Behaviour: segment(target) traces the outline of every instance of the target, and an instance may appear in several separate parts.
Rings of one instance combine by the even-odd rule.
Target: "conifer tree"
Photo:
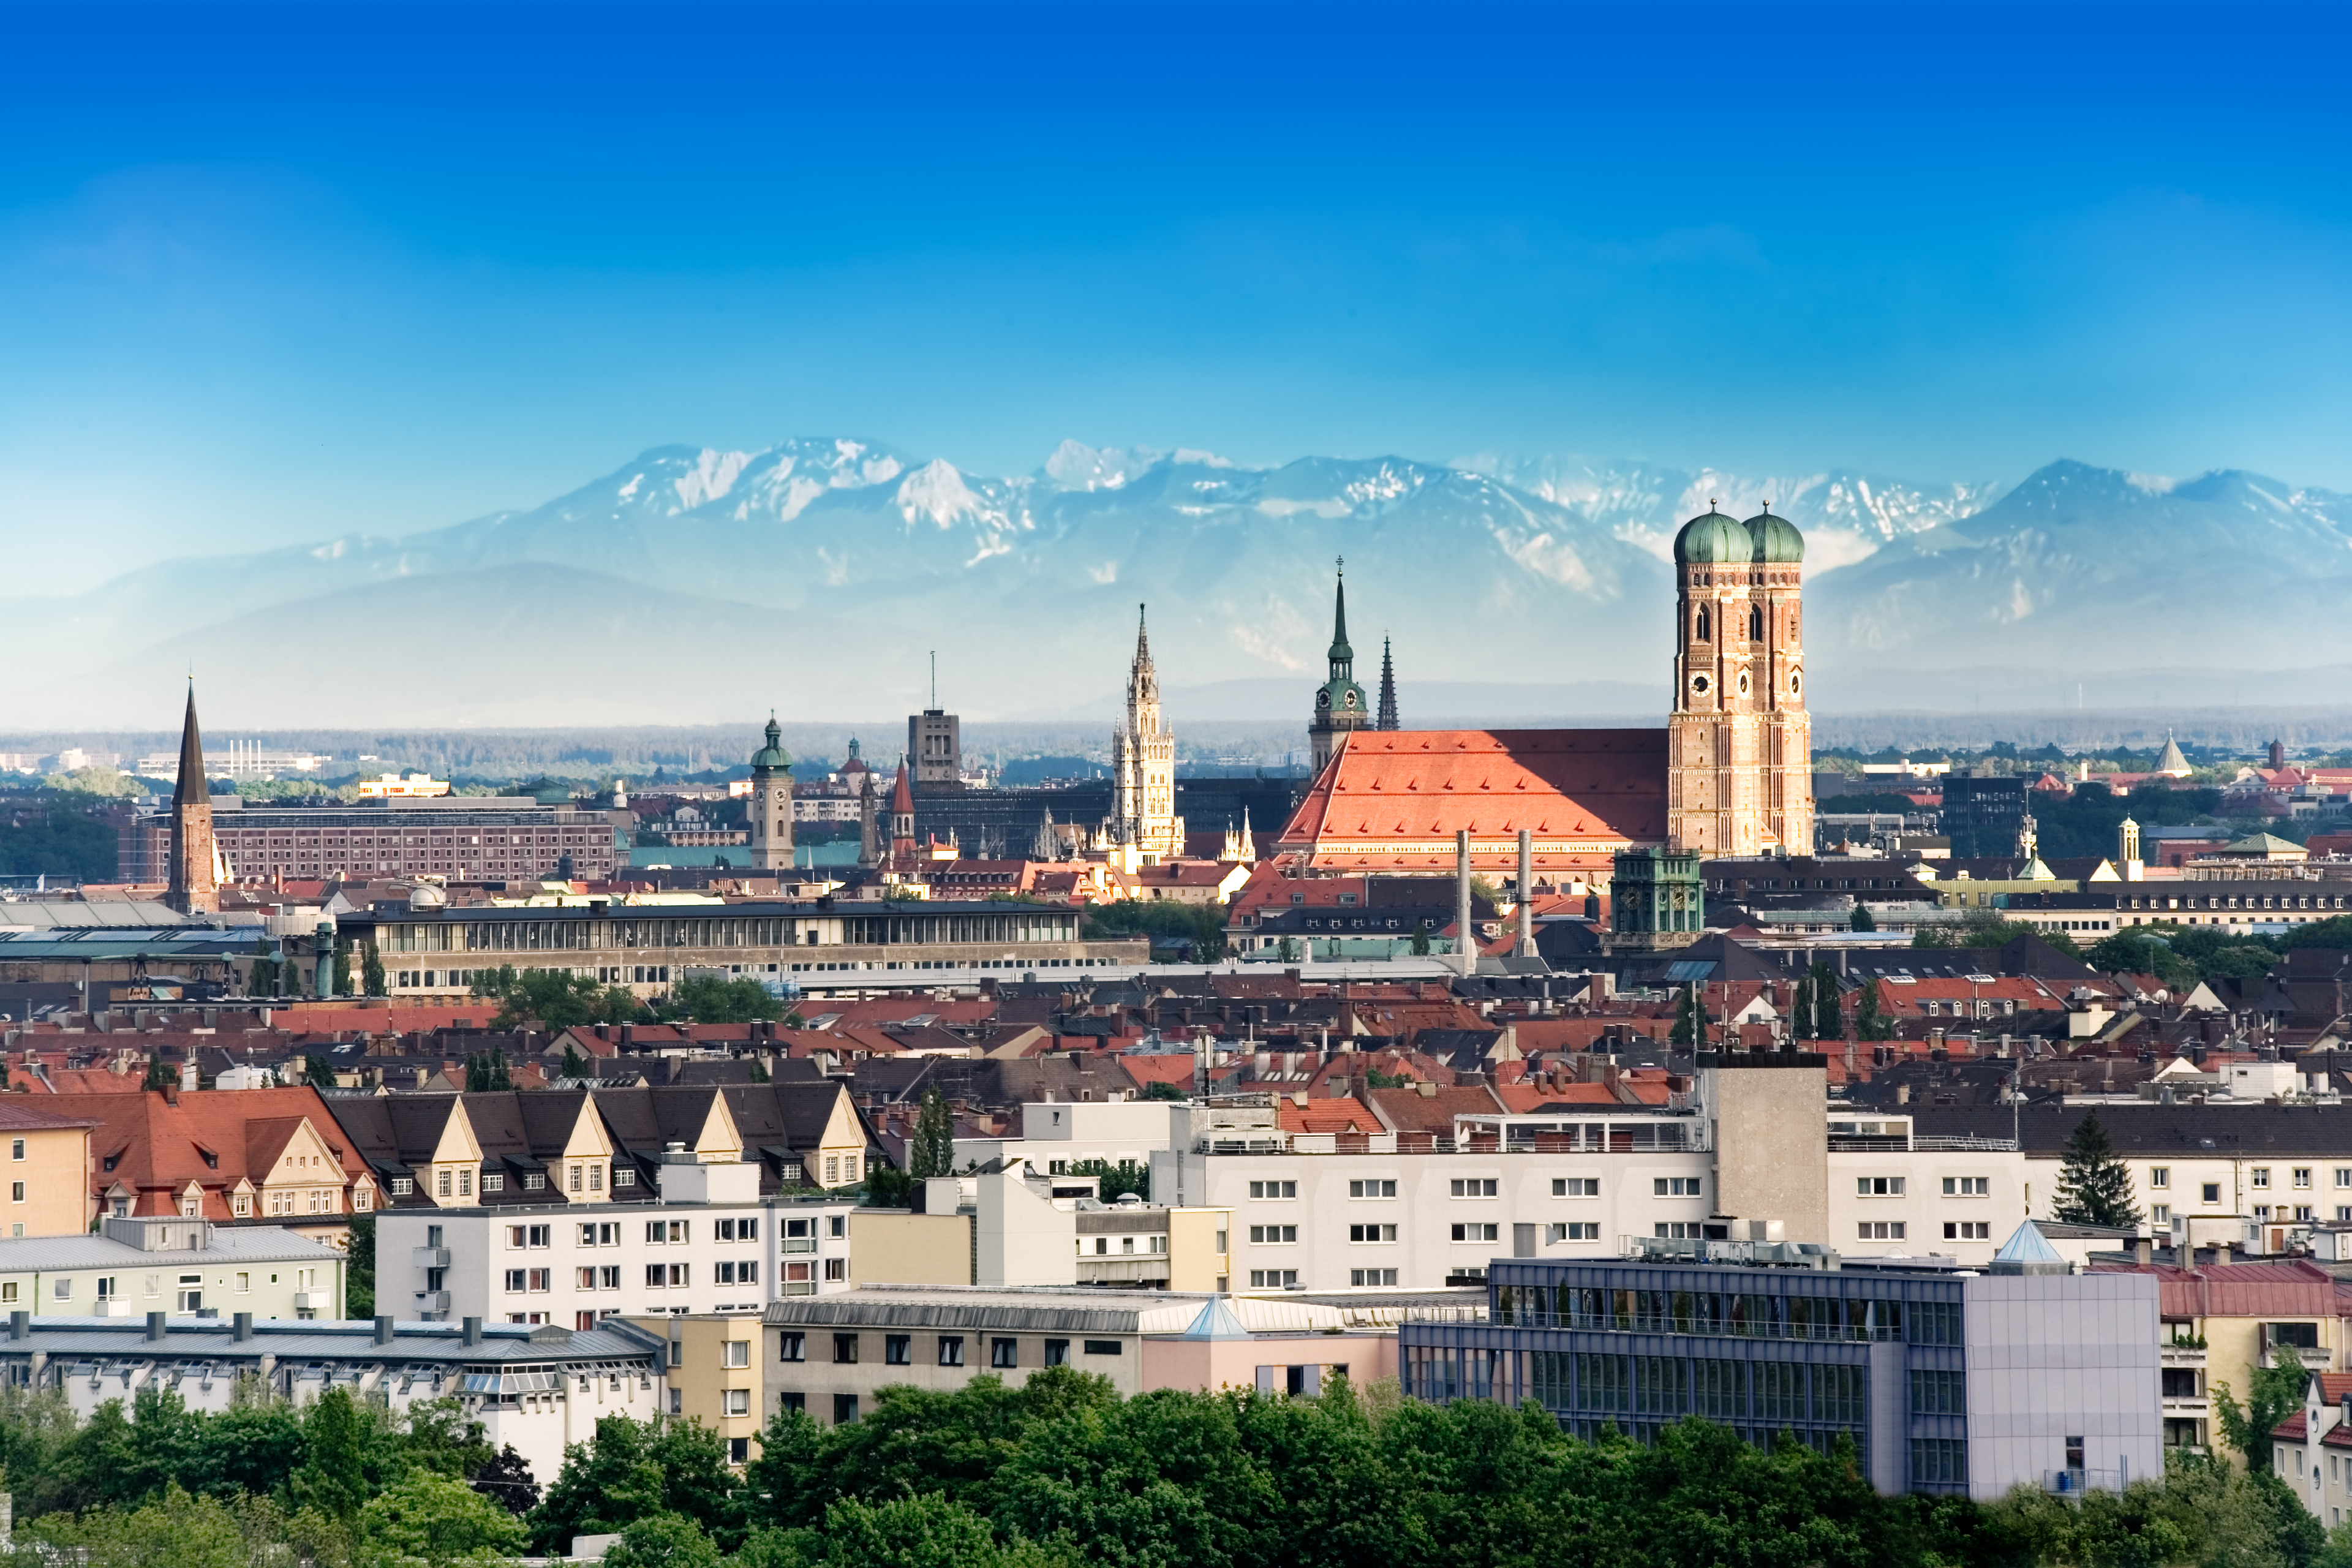
[[[2134,1201],[2129,1169],[2116,1152],[2106,1131],[2094,1111],[2078,1123],[2063,1151],[2058,1195],[2053,1216],[2062,1223],[2120,1228],[2137,1227],[2141,1215]]]
[[[1841,993],[1835,973],[1827,963],[1817,962],[1812,967],[1813,1013],[1811,1037],[1823,1040],[1843,1040],[1845,1030]]]
[[[908,1176],[918,1180],[950,1173],[952,1166],[952,1118],[949,1106],[936,1087],[925,1093],[907,1153]]]
[[[1704,1019],[1697,1004],[1694,988],[1686,984],[1678,998],[1675,1020],[1670,1033],[1670,1044],[1688,1046],[1703,1043]]]
[[[1792,1039],[1808,1040],[1814,1038],[1815,1019],[1813,998],[1813,979],[1809,972],[1802,974],[1793,983],[1791,998],[1787,1016],[1789,1024],[1788,1033]]]

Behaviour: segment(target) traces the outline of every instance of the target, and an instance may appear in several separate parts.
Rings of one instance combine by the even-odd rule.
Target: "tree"
[[[593,1076],[587,1059],[581,1056],[571,1040],[566,1038],[560,1073],[565,1079],[582,1079]]]
[[[150,1054],[142,1089],[153,1091],[167,1090],[177,1087],[180,1080],[179,1074],[161,1058],[160,1054]]]
[[[592,977],[562,969],[501,967],[477,972],[470,987],[472,995],[499,1003],[490,1026],[497,1029],[513,1029],[531,1023],[555,1031],[588,1023],[620,1021],[613,1016],[615,994],[628,998],[627,1010],[620,1017],[634,1017],[639,1005],[624,987],[607,988]]]
[[[1856,1038],[1863,1041],[1878,1041],[1895,1037],[1895,1030],[1894,1022],[1882,1009],[1879,980],[1864,979],[1859,988],[1854,1026]]]
[[[488,1092],[511,1089],[513,1086],[507,1058],[503,1051],[495,1050],[489,1053],[469,1056],[467,1062],[467,1089],[470,1092]]]
[[[1675,1018],[1670,1031],[1670,1044],[1688,1046],[1704,1044],[1705,1020],[1696,999],[1695,988],[1686,984],[1678,994]]]
[[[632,1522],[621,1533],[621,1539],[609,1549],[604,1560],[608,1568],[720,1568],[721,1550],[695,1521],[672,1513],[656,1513]]]
[[[376,1215],[372,1211],[351,1215],[346,1266],[346,1311],[354,1321],[374,1317],[375,1269],[374,1250]]]
[[[351,947],[348,939],[339,935],[335,938],[332,949],[331,981],[334,994],[339,996],[349,996],[352,993]]]
[[[2299,1356],[2292,1346],[2273,1346],[2270,1365],[2253,1367],[2246,1404],[2241,1407],[2228,1384],[2216,1382],[2210,1387],[2211,1407],[2224,1440],[2244,1458],[2249,1471],[2263,1475],[2271,1471],[2273,1446],[2272,1435],[2278,1425],[2305,1405],[2306,1375]]]
[[[454,1563],[489,1563],[520,1554],[527,1541],[523,1523],[498,1502],[464,1482],[422,1471],[409,1474],[386,1488],[359,1510],[358,1525],[363,1560],[394,1568],[413,1563],[436,1568]]]
[[[1412,956],[1421,957],[1429,956],[1432,951],[1429,923],[1426,920],[1415,920],[1412,932],[1410,952]]]
[[[1806,1040],[1813,1039],[1814,1016],[1812,1002],[1812,979],[1811,971],[1800,974],[1791,986],[1791,995],[1787,1015],[1790,1036],[1793,1038]]]
[[[1106,1159],[1095,1158],[1072,1163],[1067,1168],[1072,1174],[1098,1177],[1098,1195],[1102,1201],[1110,1202],[1128,1193],[1135,1193],[1149,1201],[1151,1178],[1149,1168],[1132,1160],[1122,1160],[1114,1164]]]
[[[917,1181],[952,1173],[953,1130],[951,1110],[935,1085],[925,1093],[908,1147],[907,1173]]]
[[[362,967],[362,985],[365,995],[373,997],[382,997],[388,994],[387,975],[380,952],[372,943],[365,952]]]
[[[1845,1033],[1841,990],[1836,972],[1827,963],[1816,962],[1811,967],[1813,1012],[1811,1038],[1822,1040],[1843,1040]]]
[[[2126,1163],[2117,1156],[2103,1125],[2093,1111],[2077,1124],[2063,1151],[2058,1195],[2053,1216],[2061,1223],[2122,1228],[2137,1226],[2141,1215],[2132,1198],[2131,1176]]]
[[[1156,1079],[1143,1086],[1139,1098],[1146,1100],[1185,1101],[1191,1098],[1186,1090],[1174,1083]]]
[[[664,1016],[709,1024],[729,1024],[781,1018],[782,1004],[755,979],[699,975],[688,977],[676,984],[660,1011]]]
[[[732,1527],[728,1500],[732,1483],[722,1439],[698,1421],[671,1421],[657,1426],[618,1415],[598,1419],[593,1444],[567,1446],[563,1466],[530,1521],[532,1542],[540,1551],[565,1550],[572,1535],[620,1531],[632,1521],[663,1512],[681,1514],[708,1529]]]
[[[2177,954],[2164,939],[2134,931],[2117,931],[2094,944],[2084,954],[2085,961],[2105,973],[2152,974],[2168,988],[2181,990],[2192,989],[2200,978],[2197,967]]]
[[[1874,932],[1878,928],[1874,918],[1865,905],[1858,900],[1854,906],[1850,923],[1850,930],[1855,932]]]
[[[332,1065],[329,1058],[318,1052],[306,1053],[304,1063],[304,1076],[306,1083],[329,1088],[336,1087],[336,1079]]]
[[[306,1455],[302,1467],[291,1478],[291,1490],[297,1501],[342,1521],[354,1521],[368,1496],[363,1466],[363,1420],[347,1388],[339,1384],[321,1394],[311,1405],[303,1423]]]

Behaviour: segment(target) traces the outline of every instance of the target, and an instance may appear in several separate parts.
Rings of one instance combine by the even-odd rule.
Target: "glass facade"
[[[1591,1438],[1608,1426],[1646,1442],[1664,1422],[1693,1416],[1726,1424],[1760,1446],[1785,1431],[1823,1452],[1848,1437],[1865,1473],[1891,1466],[1906,1473],[1873,1479],[1891,1489],[1963,1493],[1967,1488],[1967,1426],[1960,1280],[1927,1274],[1626,1262],[1587,1263],[1496,1259],[1488,1283],[1488,1322],[1407,1322],[1401,1330],[1401,1363],[1406,1393],[1435,1403],[1476,1397],[1543,1406],[1569,1431]]]

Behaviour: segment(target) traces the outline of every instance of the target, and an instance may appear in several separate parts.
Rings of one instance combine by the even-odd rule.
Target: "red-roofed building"
[[[1280,850],[1317,871],[1437,875],[1454,868],[1456,832],[1469,830],[1474,870],[1514,875],[1517,868],[1517,833],[1523,827],[1535,834],[1535,872],[1557,888],[1573,879],[1607,882],[1613,855],[1622,849],[1665,842],[1666,731],[1663,730],[1461,731],[1349,732],[1278,839]]]
[[[289,1226],[315,1239],[339,1241],[347,1233],[349,1214],[378,1207],[374,1180],[315,1089],[301,1087],[234,1090],[153,1091],[133,1094],[61,1095],[42,1102],[44,1108],[91,1120],[89,1190],[104,1215],[170,1215]]]

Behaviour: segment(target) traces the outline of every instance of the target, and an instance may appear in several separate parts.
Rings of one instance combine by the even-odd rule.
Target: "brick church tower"
[[[219,908],[217,859],[212,805],[191,681],[184,721],[184,730],[172,809],[166,905],[184,914],[212,913]]]
[[[1743,523],[1713,510],[1687,522],[1675,540],[1678,622],[1674,665],[1675,698],[1669,721],[1668,837],[1672,847],[1705,858],[1780,852],[1805,856],[1814,849],[1809,719],[1805,702],[1801,630],[1802,536],[1790,522],[1770,513],[1768,510]]]

